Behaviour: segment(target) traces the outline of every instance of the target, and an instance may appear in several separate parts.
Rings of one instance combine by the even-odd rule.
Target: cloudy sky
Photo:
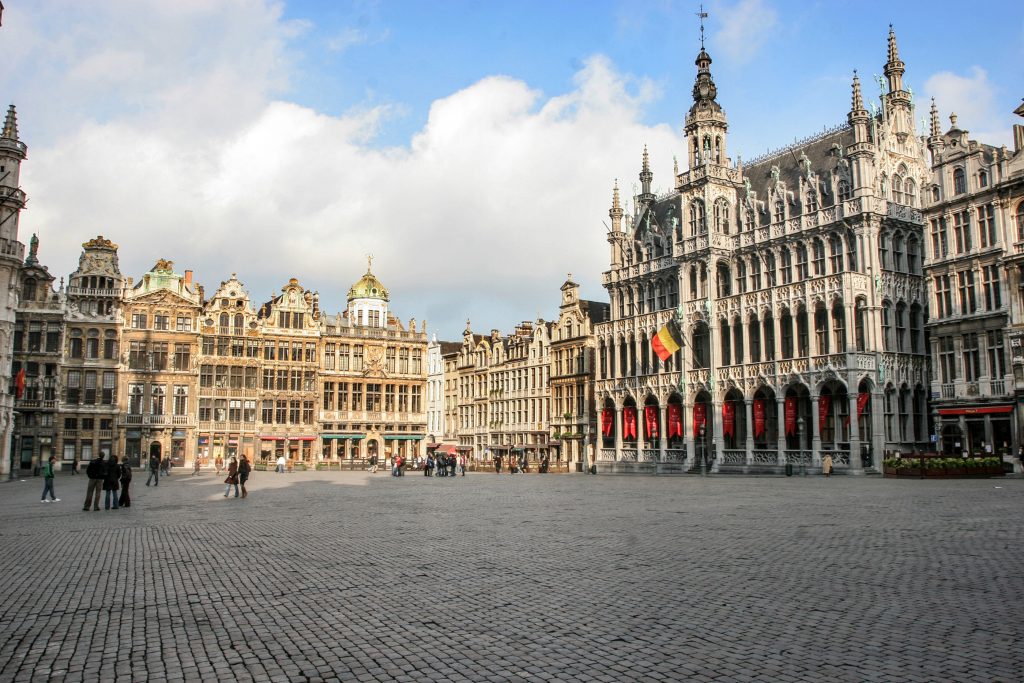
[[[75,269],[82,242],[100,233],[119,243],[122,273],[137,278],[162,257],[194,272],[209,294],[235,271],[256,301],[265,301],[292,277],[321,295],[321,306],[330,313],[343,309],[348,287],[364,273],[368,253],[400,319],[424,321],[440,339],[459,339],[467,317],[476,331],[511,330],[518,321],[556,317],[560,287],[569,272],[589,299],[606,300],[599,278],[609,264],[605,225],[615,178],[630,196],[645,143],[650,149],[656,189],[669,189],[673,155],[685,156],[680,126],[690,103],[698,43],[697,2],[673,0],[460,1],[236,0],[6,0],[0,42],[0,97],[17,105],[21,138],[30,148],[21,183],[31,200],[21,222],[22,242],[39,233],[41,260],[59,277]],[[983,142],[1011,144],[1012,111],[1024,96],[1024,13],[1017,2],[937,3],[858,1],[707,0],[706,37],[720,99],[730,119],[730,153],[749,158],[846,120],[852,71],[858,69],[872,96],[885,59],[888,24],[894,23],[920,117],[927,117],[926,97],[936,97],[944,122],[950,111]]]

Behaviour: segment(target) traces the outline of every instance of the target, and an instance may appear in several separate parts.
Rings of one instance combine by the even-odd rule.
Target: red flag
[[[857,416],[859,419],[870,399],[870,392],[859,392],[857,400]],[[845,425],[849,427],[850,421],[850,417],[848,414],[845,419]]]
[[[658,408],[655,406],[645,406],[645,423],[648,438],[656,438],[659,436],[658,421]]]
[[[668,407],[668,434],[669,438],[683,435],[681,405],[676,403],[670,403]]]
[[[765,431],[766,418],[765,409],[766,408],[764,399],[755,399],[753,403],[754,433],[757,437],[761,436]]]
[[[796,397],[785,397],[785,435],[788,436],[797,434],[797,422],[796,418],[797,408],[797,401]]]
[[[25,369],[21,368],[18,372],[15,379],[15,398],[20,399],[23,395],[25,387]]]
[[[700,427],[706,425],[706,412],[707,404],[703,403],[698,403],[693,405],[693,415],[694,435],[695,437],[699,436]]]
[[[828,415],[831,402],[831,395],[823,395],[819,397],[819,435],[824,429]]]
[[[637,413],[636,408],[632,406],[628,406],[623,409],[623,434],[624,438],[629,438],[636,439],[637,433]]]
[[[611,408],[606,408],[602,410],[601,421],[601,428],[602,434],[606,437],[610,437],[613,435],[614,425],[614,416]]]
[[[725,401],[722,405],[723,427],[723,435],[728,436],[734,436],[735,430],[735,410],[736,404],[732,401]]]

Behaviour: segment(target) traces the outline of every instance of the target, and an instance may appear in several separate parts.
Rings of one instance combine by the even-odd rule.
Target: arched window
[[[780,199],[775,202],[774,221],[778,223],[784,221],[785,217],[785,203]]]
[[[920,305],[915,303],[910,307],[910,351],[913,353],[922,353],[923,345],[923,322],[922,309]]]
[[[838,183],[838,197],[840,201],[846,201],[852,198],[852,194],[849,183],[845,179],[841,179]]]
[[[889,258],[889,236],[883,232],[879,237],[880,259],[881,267],[884,269],[890,269]]]
[[[828,313],[823,303],[819,303],[815,310],[815,324],[817,347],[817,353],[820,355],[826,355],[830,353],[830,348],[828,332]]]
[[[756,226],[756,221],[755,212],[753,208],[749,207],[746,210],[746,230],[753,230]]]
[[[903,270],[903,240],[901,234],[897,233],[893,239],[893,270],[900,272]]]
[[[830,247],[830,253],[831,271],[833,274],[842,272],[844,269],[843,246],[841,238],[837,234],[833,234],[829,237]]]
[[[979,187],[983,188],[988,186],[988,174],[984,169],[979,171],[978,177],[979,181]]]
[[[882,332],[883,350],[888,351],[893,350],[892,335],[892,305],[888,300],[882,302]]]
[[[781,335],[781,354],[783,359],[791,359],[794,353],[793,338],[793,320],[791,315],[789,309],[784,309],[780,319]]]
[[[824,264],[825,254],[824,244],[820,238],[815,238],[812,243],[813,249],[813,255],[814,275],[819,276],[825,274],[825,268]]]
[[[721,136],[716,136],[715,141],[715,148],[714,155],[716,164],[721,165],[722,163],[722,140]]]
[[[714,205],[714,212],[715,228],[717,232],[724,234],[729,234],[729,208],[728,204],[724,198],[719,198]]]
[[[911,274],[918,274],[919,261],[918,256],[919,249],[916,237],[911,237],[907,243],[907,272]]]
[[[798,279],[803,280],[809,278],[808,259],[808,255],[806,245],[799,243],[796,248],[797,274]]]
[[[781,280],[782,284],[790,284],[792,281],[792,258],[790,250],[786,247],[782,247],[780,250],[781,274]]]
[[[728,320],[724,319],[720,321],[721,361],[721,365],[731,365],[731,340],[732,336]]]
[[[732,327],[733,335],[733,355],[735,364],[741,364],[744,362],[743,351],[744,348],[743,339],[744,334],[743,329],[744,327],[740,318],[737,317],[733,319]]]
[[[906,306],[903,302],[899,302],[895,309],[895,318],[896,334],[895,338],[896,344],[896,351],[902,352],[907,350],[906,339]]]
[[[706,323],[700,322],[694,328],[692,339],[693,343],[693,367],[696,369],[707,368],[709,361],[709,331]]]
[[[883,198],[888,198],[889,194],[888,178],[887,174],[883,173],[879,178],[879,193]]]
[[[690,209],[690,228],[691,236],[707,233],[707,225],[704,204],[702,200],[696,199],[691,202]]]
[[[229,334],[230,318],[229,313],[221,313],[219,317],[219,330],[220,334]]]
[[[751,278],[751,289],[756,292],[762,288],[762,284],[760,258],[756,253],[751,258],[750,266]]]
[[[760,325],[756,315],[751,314],[748,321],[748,329],[750,360],[752,362],[761,362],[761,346]]]
[[[729,270],[728,265],[720,262],[717,267],[717,291],[719,297],[726,297],[731,296],[731,276]]]
[[[239,313],[234,316],[234,329],[236,334],[242,333],[244,326],[244,319],[243,315]]]
[[[845,308],[841,301],[834,301],[832,309],[832,323],[835,345],[835,349],[837,353],[845,353],[847,344]]]
[[[851,271],[858,271],[857,245],[857,239],[855,234],[849,229],[846,234],[847,254],[847,269]]]
[[[767,282],[767,286],[772,287],[776,285],[776,261],[773,253],[768,251],[765,255],[765,273]]]
[[[818,208],[817,194],[813,189],[809,189],[806,194],[805,213],[816,212]]]
[[[961,167],[956,167],[953,172],[953,176],[954,194],[962,194],[967,191],[965,170]]]
[[[698,281],[697,282],[698,275],[696,266],[692,266],[690,270],[690,289],[691,299],[695,299],[699,298]]]
[[[1024,241],[1024,202],[1020,202],[1017,206],[1015,214],[1015,218],[1017,233],[1017,241]]]
[[[865,327],[866,307],[866,303],[864,299],[857,299],[855,307],[855,341],[857,351],[862,352],[866,350]]]
[[[658,310],[663,310],[667,308],[666,295],[666,289],[663,284],[662,280],[659,279],[656,283],[655,288]]]
[[[762,326],[763,330],[763,335],[765,360],[775,360],[775,326],[774,319],[770,311],[765,316]]]
[[[905,181],[904,186],[905,200],[907,205],[912,206],[912,207],[917,205],[917,193],[916,184],[913,179],[908,177]]]
[[[652,312],[656,310],[655,306],[656,300],[655,288],[653,283],[648,283],[646,290],[647,294],[647,298],[646,307],[647,312]]]
[[[898,175],[894,175],[891,180],[892,196],[892,200],[896,203],[903,203],[902,178]]]
[[[747,275],[747,271],[745,263],[743,259],[738,259],[737,264],[737,273],[736,277],[737,285],[737,293],[745,293],[747,290],[747,284],[746,279]]]

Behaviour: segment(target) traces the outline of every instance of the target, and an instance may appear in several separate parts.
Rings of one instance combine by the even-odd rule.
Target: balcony
[[[1000,396],[1006,394],[1005,380],[990,380],[990,394],[994,396]]]
[[[941,398],[948,399],[955,398],[955,385],[951,383],[946,383],[941,385]]]

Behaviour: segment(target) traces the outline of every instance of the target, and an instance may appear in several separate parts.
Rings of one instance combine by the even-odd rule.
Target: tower
[[[10,474],[12,470],[11,436],[13,429],[13,411],[14,397],[10,394],[12,359],[12,340],[18,297],[19,274],[24,258],[24,245],[18,241],[20,212],[25,208],[26,196],[19,186],[21,162],[27,158],[27,147],[18,137],[16,112],[13,104],[8,108],[0,136],[0,281],[7,290],[7,294],[0,309],[0,474]]]
[[[717,89],[710,72],[711,58],[702,45],[701,49],[695,61],[698,70],[693,90],[694,103],[686,116],[684,130],[689,141],[689,169],[708,163],[712,163],[720,166],[727,165],[726,146],[727,118],[720,104],[716,101]]]

